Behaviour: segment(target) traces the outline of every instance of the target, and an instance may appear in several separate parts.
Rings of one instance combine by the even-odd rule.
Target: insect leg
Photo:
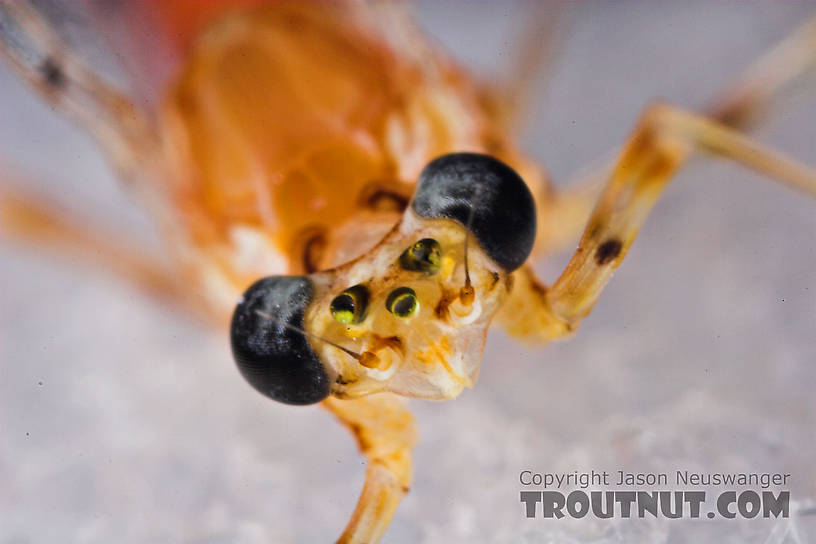
[[[814,15],[755,61],[735,79],[733,83],[717,94],[703,110],[706,116],[729,127],[743,129],[749,128],[776,95],[816,65],[816,15]],[[536,253],[550,253],[564,249],[575,243],[583,228],[603,185],[613,168],[617,150],[598,159],[563,183],[563,189],[556,189],[539,201],[539,231],[535,249]]]
[[[742,129],[748,127],[775,94],[804,73],[816,66],[816,13],[803,24],[759,58],[705,109],[708,116],[729,126]]]
[[[566,334],[575,329],[582,318],[588,315],[614,271],[622,260],[656,201],[670,180],[695,149],[727,157],[816,198],[816,171],[776,152],[766,149],[720,123],[669,105],[656,104],[647,109],[630,137],[592,214],[577,249],[564,271],[551,288],[546,289],[524,276],[525,272],[517,273],[518,284],[513,295],[535,300],[530,309],[515,315],[504,311],[504,318],[509,330],[547,340]],[[532,331],[522,323],[523,319],[531,319],[542,324],[541,332]]]
[[[184,295],[185,291],[177,273],[162,265],[135,244],[100,236],[99,232],[103,230],[83,226],[88,222],[76,217],[71,217],[38,198],[12,189],[6,186],[0,186],[0,232],[4,241],[50,247],[63,254],[80,257],[81,262],[90,263],[110,271],[123,278],[152,295],[165,299],[170,298],[183,301],[192,306],[193,302]]]
[[[498,122],[510,128],[515,135],[522,133],[524,123],[534,98],[539,99],[546,90],[549,76],[560,52],[560,47],[570,27],[569,20],[574,13],[568,12],[569,7],[561,3],[544,0],[538,0],[525,7],[524,22],[519,41],[519,45],[513,53],[510,64],[509,74],[503,78],[506,82],[495,88],[498,110]]]
[[[135,106],[125,94],[110,85],[99,75],[78,59],[37,8],[25,2],[2,2],[0,6],[0,55],[51,105],[76,120],[95,137],[108,156],[127,179],[145,170],[145,159],[155,155],[159,143],[145,112]]]
[[[411,450],[415,444],[417,434],[413,418],[408,410],[404,399],[388,393],[383,393],[350,400],[340,400],[330,397],[323,401],[323,405],[338,417],[355,435],[361,451],[368,460],[364,487],[354,512],[337,544],[372,543],[378,541],[386,529],[399,503],[410,487],[412,478]]]

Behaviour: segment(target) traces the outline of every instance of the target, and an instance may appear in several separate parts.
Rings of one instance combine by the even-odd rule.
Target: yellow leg
[[[773,47],[736,78],[734,83],[721,92],[703,109],[704,115],[729,127],[743,129],[748,128],[776,94],[804,73],[816,66],[816,15],[811,18]],[[609,153],[567,181],[560,190],[554,190],[538,199],[539,205],[539,233],[536,245],[536,253],[551,253],[573,246],[587,221],[599,194],[614,165],[615,153]]]
[[[172,300],[202,316],[206,315],[194,298],[194,293],[189,293],[178,271],[171,270],[170,266],[163,266],[139,248],[137,244],[114,238],[106,233],[99,234],[103,229],[93,228],[80,218],[68,216],[36,197],[5,187],[0,187],[0,234],[5,241],[51,249],[58,253],[76,257],[84,264],[89,264],[113,273],[153,296]]]
[[[728,88],[706,108],[706,115],[729,126],[744,129],[782,88],[816,65],[816,14],[757,60]]]
[[[407,408],[405,399],[389,393],[383,393],[351,400],[341,400],[330,397],[322,403],[348,427],[355,436],[361,451],[368,461],[364,486],[356,508],[338,544],[371,544],[378,541],[385,531],[399,503],[409,490],[412,479],[411,451],[416,441],[417,434],[413,418]]]
[[[79,59],[53,29],[35,6],[27,2],[0,2],[0,54],[36,92],[56,109],[76,120],[95,137],[98,143],[126,180],[144,174],[150,158],[158,152],[158,140],[146,113],[125,94],[106,82],[104,78]]]
[[[525,5],[524,20],[519,31],[518,47],[513,51],[510,59],[508,72],[492,90],[497,110],[496,121],[516,136],[522,132],[529,113],[530,105],[541,98],[546,92],[549,78],[560,52],[559,47],[571,28],[569,6],[560,2],[538,0]]]
[[[550,289],[544,288],[524,270],[516,273],[514,291],[508,304],[510,311],[502,311],[501,318],[512,333],[544,341],[560,337],[574,330],[582,319],[589,313],[631,244],[662,191],[693,150],[703,150],[729,158],[816,198],[816,171],[780,154],[766,149],[719,123],[668,105],[656,105],[647,109],[625,147],[617,163],[585,230],[578,247],[564,271]],[[529,323],[539,323],[536,331]]]

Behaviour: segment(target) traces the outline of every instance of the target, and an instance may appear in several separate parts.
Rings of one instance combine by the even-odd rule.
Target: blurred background
[[[669,188],[594,311],[571,340],[540,348],[522,346],[496,329],[490,333],[477,388],[448,403],[412,401],[422,436],[416,452],[415,486],[398,511],[384,543],[488,542],[816,542],[816,516],[806,514],[816,498],[816,396],[816,209],[813,202],[738,167],[703,157],[689,165]],[[277,406],[249,389],[234,368],[224,333],[207,329],[170,307],[145,298],[124,282],[69,258],[4,242],[0,247],[0,524],[0,543],[81,542],[333,542],[347,521],[363,483],[364,465],[350,436],[321,408]],[[537,84],[523,140],[525,148],[560,182],[623,142],[646,103],[659,97],[687,107],[700,107],[752,61],[816,10],[815,3],[634,1],[625,3],[585,2],[563,10],[554,62]],[[518,472],[527,469],[540,472],[606,470],[734,472],[789,472],[793,515],[785,520],[526,520],[519,499]],[[36,99],[6,68],[0,68],[0,176],[27,185],[112,232],[125,231],[155,245],[153,223],[129,200],[91,140]],[[506,74],[530,5],[525,3],[419,2],[414,7],[423,28],[479,76],[494,79]],[[777,99],[752,134],[756,139],[816,166],[816,77],[811,73]],[[567,259],[563,254],[536,263],[544,278],[554,279]]]

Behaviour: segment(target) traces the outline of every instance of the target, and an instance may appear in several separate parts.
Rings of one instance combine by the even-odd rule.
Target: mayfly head
[[[511,273],[524,263],[532,249],[536,230],[536,214],[532,195],[523,180],[507,165],[487,155],[461,153],[446,155],[431,162],[421,173],[414,196],[398,225],[373,249],[351,262],[334,269],[305,276],[271,277],[256,282],[244,295],[235,312],[232,324],[232,348],[242,373],[256,389],[277,400],[297,404],[315,403],[329,394],[348,398],[384,391],[428,399],[451,399],[476,382],[487,328],[512,286]]]

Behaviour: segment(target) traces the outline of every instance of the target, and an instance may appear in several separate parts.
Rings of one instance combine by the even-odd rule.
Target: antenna
[[[361,354],[344,347],[332,341],[304,330],[298,327],[285,322],[268,313],[261,310],[255,310],[256,314],[264,318],[274,322],[288,329],[299,333],[305,336],[310,337],[325,343],[342,351],[357,360],[360,364],[369,368],[374,368],[378,363],[378,357],[373,353],[366,351]]]
[[[469,210],[465,233],[464,248],[465,285],[460,290],[459,298],[464,305],[469,306],[473,303],[475,296],[475,290],[472,286],[469,271],[468,250],[469,246],[469,242],[474,212],[473,204]],[[473,197],[474,202],[479,199],[480,185],[474,191]]]

